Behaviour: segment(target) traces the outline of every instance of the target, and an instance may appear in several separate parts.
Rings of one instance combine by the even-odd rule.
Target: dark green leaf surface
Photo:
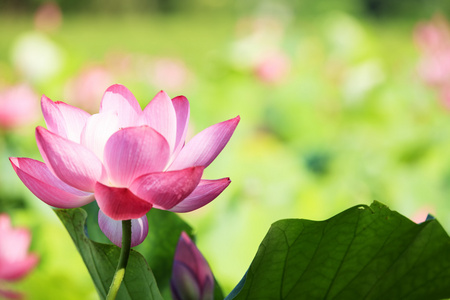
[[[450,297],[450,240],[448,235],[436,220],[430,220],[420,224],[416,224],[396,212],[391,211],[380,203],[375,202],[370,206],[357,206],[345,211],[326,221],[315,221],[290,219],[279,221],[273,224],[261,245],[246,275],[245,282],[236,296],[226,298],[239,300],[246,299],[379,299],[440,299]]]
[[[115,271],[120,253],[120,249],[114,245],[100,244],[89,239],[85,234],[85,224],[87,215],[85,211],[79,207],[75,209],[59,209],[55,211],[68,231],[84,261],[93,280],[101,300],[105,298],[107,293]],[[151,270],[143,257],[137,252],[132,250],[130,256],[124,280],[119,290],[117,300],[126,300],[131,299],[135,300],[148,299],[153,299],[162,300],[154,277]]]

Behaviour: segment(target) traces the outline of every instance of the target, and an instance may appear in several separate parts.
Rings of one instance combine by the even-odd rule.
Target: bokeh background
[[[39,266],[23,280],[9,286],[15,289],[25,291],[29,299],[97,299],[97,295],[82,261],[64,228],[51,209],[31,194],[18,179],[8,161],[8,156],[26,156],[41,160],[34,138],[34,127],[44,124],[39,106],[41,94],[80,107],[92,113],[97,113],[102,94],[110,84],[122,83],[132,91],[144,107],[160,89],[172,96],[185,95],[191,102],[190,136],[215,123],[240,115],[241,122],[227,147],[205,173],[205,178],[231,177],[233,183],[213,203],[195,212],[180,216],[197,231],[197,243],[227,294],[244,274],[272,222],[285,218],[326,219],[351,206],[379,201],[420,223],[430,212],[450,231],[450,36],[445,13],[450,11],[450,3],[446,1],[332,0],[315,1],[143,0],[80,0],[47,2],[43,0],[0,0],[0,166],[0,212],[9,212],[15,225],[29,227],[33,235],[31,250],[42,257]]]

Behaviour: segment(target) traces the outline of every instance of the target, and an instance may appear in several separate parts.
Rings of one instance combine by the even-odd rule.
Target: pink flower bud
[[[207,262],[201,253],[185,232],[182,232],[176,250],[172,271],[171,285],[172,295],[175,300],[214,300],[214,278],[210,268]]]

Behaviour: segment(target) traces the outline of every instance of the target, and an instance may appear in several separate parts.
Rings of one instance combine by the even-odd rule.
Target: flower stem
[[[114,300],[116,297],[124,277],[127,264],[131,248],[131,220],[122,220],[122,244],[121,251],[118,264],[107,296],[105,300]]]

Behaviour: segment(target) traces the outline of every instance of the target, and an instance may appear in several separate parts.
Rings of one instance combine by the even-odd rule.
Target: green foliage
[[[448,235],[435,219],[420,224],[416,224],[396,212],[390,210],[378,202],[374,202],[371,206],[357,206],[349,209],[326,221],[291,220],[282,220],[274,223],[262,243],[241,285],[227,299],[239,300],[244,299],[442,299],[450,296],[450,240]]]
[[[114,275],[120,253],[120,249],[116,246],[97,243],[90,240],[85,234],[85,223],[87,215],[83,209],[78,208],[76,209],[60,209],[55,211],[68,231],[82,257],[96,287],[98,293],[101,299],[105,298]],[[162,300],[154,277],[148,265],[142,255],[135,251],[131,251],[127,268],[124,280],[118,294],[118,299],[153,299]]]
[[[170,282],[173,259],[180,235],[183,230],[193,238],[193,229],[175,213],[153,209],[147,215],[149,227],[149,233],[144,242],[133,249],[127,268],[125,278],[125,288],[121,287],[118,299],[171,299]],[[100,297],[105,297],[112,279],[120,253],[120,249],[112,244],[101,231],[97,223],[98,205],[94,202],[81,209],[69,210],[59,210],[55,211],[70,234],[88,269],[94,282]],[[216,281],[215,288],[215,300],[220,300],[224,298],[220,285]]]

